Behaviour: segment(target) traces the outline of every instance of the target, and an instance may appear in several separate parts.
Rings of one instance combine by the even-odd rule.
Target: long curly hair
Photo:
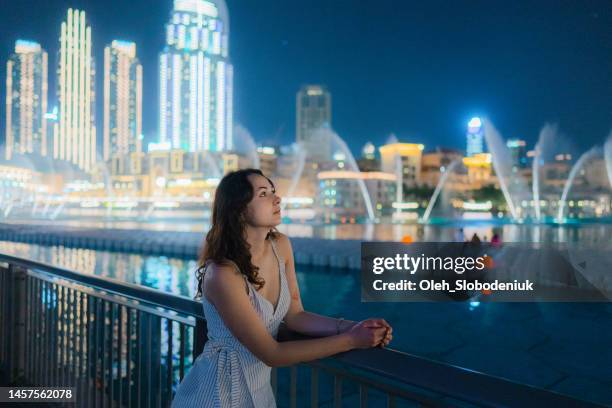
[[[258,267],[252,264],[251,259],[250,246],[246,240],[246,214],[248,203],[253,199],[254,191],[248,176],[254,174],[266,177],[274,189],[274,184],[258,169],[249,168],[231,172],[223,177],[216,189],[212,210],[211,227],[205,238],[201,251],[196,272],[197,290],[195,298],[201,298],[203,294],[203,281],[206,264],[209,260],[222,265],[229,265],[231,260],[235,263],[241,273],[247,277],[248,281],[255,285],[258,290],[265,285],[265,281],[258,276]],[[277,239],[277,230],[272,228],[265,239]]]

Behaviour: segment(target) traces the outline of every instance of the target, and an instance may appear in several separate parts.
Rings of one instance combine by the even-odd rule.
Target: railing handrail
[[[391,349],[369,349],[365,350],[353,350],[311,363],[311,365],[348,372],[347,366],[366,371],[374,375],[383,377],[407,387],[415,387],[447,397],[479,405],[516,407],[550,405],[560,407],[572,407],[578,405],[585,407],[599,407],[600,405],[554,392],[515,382],[476,371],[443,363]],[[200,303],[183,296],[176,295],[110,278],[84,274],[40,262],[0,253],[0,261],[25,268],[39,270],[82,285],[88,285],[98,289],[187,315],[204,320],[203,310]],[[306,339],[310,338],[285,329],[279,332],[279,341]]]

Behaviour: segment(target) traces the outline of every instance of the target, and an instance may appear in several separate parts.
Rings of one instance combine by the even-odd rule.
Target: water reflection
[[[60,246],[43,246],[5,241],[0,241],[0,253],[21,257],[80,272],[86,274],[101,276],[141,285],[180,295],[192,297],[194,293],[196,261],[156,256],[143,256],[134,254],[118,253]]]

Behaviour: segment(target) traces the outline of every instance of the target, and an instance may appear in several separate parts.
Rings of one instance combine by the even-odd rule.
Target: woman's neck
[[[259,228],[247,226],[246,231],[246,240],[250,247],[250,253],[253,260],[260,259],[263,257],[266,247],[266,238],[269,232],[269,228]]]

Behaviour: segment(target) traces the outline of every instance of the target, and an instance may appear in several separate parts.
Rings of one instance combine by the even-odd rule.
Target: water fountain
[[[235,125],[233,134],[234,140],[234,149],[237,153],[241,155],[249,158],[250,162],[249,167],[254,168],[260,168],[260,163],[259,156],[257,152],[257,146],[250,132],[244,126],[240,125]]]
[[[578,172],[583,166],[585,163],[593,158],[602,154],[602,151],[600,147],[595,146],[588,151],[582,154],[578,161],[574,164],[565,183],[559,206],[557,218],[558,222],[564,222],[564,211],[566,204],[568,194],[574,180]]]
[[[603,151],[606,169],[611,188],[612,186],[612,131],[604,145],[604,151]]]
[[[450,175],[455,169],[458,166],[462,163],[462,160],[459,158],[452,161],[442,174],[434,191],[426,209],[423,216],[420,221],[423,223],[428,223],[431,213],[439,195],[447,180]]]
[[[557,136],[557,125],[546,124],[542,129],[539,135],[539,138],[534,150],[535,154],[532,164],[532,191],[534,203],[535,216],[535,220],[539,222],[541,218],[540,187],[540,168],[543,164],[545,159],[545,152],[548,152],[552,147]]]
[[[512,167],[512,161],[510,153],[506,145],[498,131],[488,119],[483,119],[485,142],[492,157],[492,163],[504,197],[513,220],[518,221],[522,220],[522,214],[519,213],[515,200],[526,197],[531,196],[522,178],[517,174],[513,174]]]
[[[325,157],[326,161],[332,162],[334,154],[339,153],[343,156],[347,166],[346,171],[360,172],[353,155],[343,139],[338,134],[328,127],[322,127],[312,132],[311,139],[318,140],[325,144],[329,144],[330,148],[329,153],[330,157]],[[373,207],[365,183],[362,179],[355,180],[358,184],[364,203],[369,221],[374,223],[375,217]],[[295,180],[299,181],[303,173],[304,167],[303,162],[300,167],[292,179],[292,185],[296,184]],[[304,161],[312,155],[305,147],[304,149],[299,149],[305,151],[305,156]]]
[[[296,157],[296,161],[293,162],[296,163],[296,170],[293,174],[286,196],[288,198],[293,197],[294,192],[304,168],[306,155],[306,149],[302,143],[296,143],[292,145],[292,149]],[[283,212],[287,204],[287,200],[281,201],[281,209]]]

